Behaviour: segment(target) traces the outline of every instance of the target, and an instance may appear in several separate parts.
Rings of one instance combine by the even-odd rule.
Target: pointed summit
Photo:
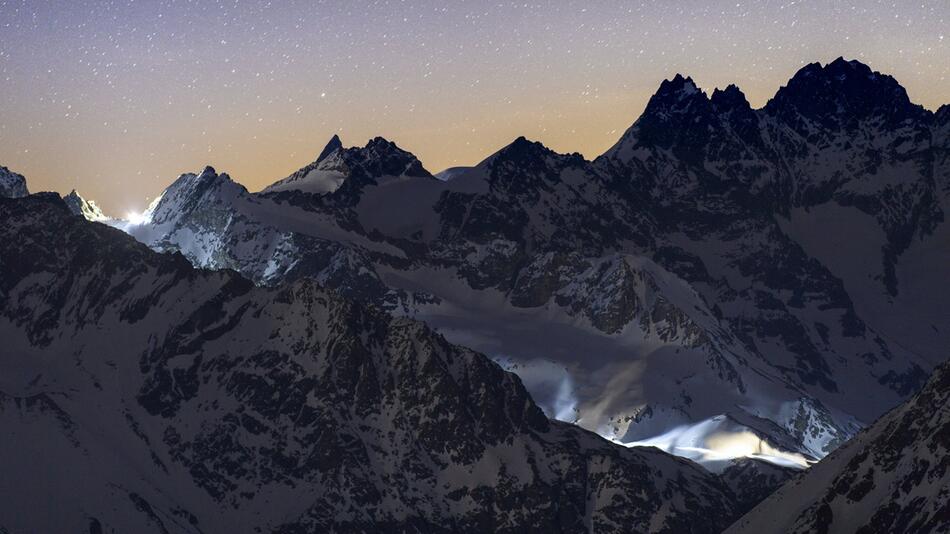
[[[343,149],[342,143],[338,135],[334,134],[330,140],[326,145],[319,155],[315,161],[317,164],[325,159],[330,155],[339,150]]]
[[[18,198],[28,196],[29,192],[27,188],[25,178],[21,175],[12,171],[5,167],[0,166],[0,197]]]
[[[702,148],[708,139],[710,126],[718,121],[711,102],[704,92],[700,90],[691,78],[676,74],[672,80],[664,80],[657,91],[650,99],[642,115],[625,133],[618,142],[603,155],[626,163],[632,156],[633,152],[639,148],[655,148],[672,149],[686,161],[700,161],[703,157]]]
[[[359,190],[367,183],[374,183],[380,177],[422,177],[433,178],[414,155],[400,148],[394,143],[382,137],[376,137],[368,141],[364,147],[344,148],[338,136],[334,135],[317,160],[265,188],[262,193],[278,193],[286,191],[297,191],[310,194],[325,195],[336,193],[347,182],[352,182],[341,195],[350,197],[351,201],[359,197],[350,190]]]
[[[701,91],[690,77],[684,77],[680,74],[676,74],[672,79],[663,80],[656,93],[651,97],[644,114],[663,114],[680,113],[696,107],[706,107],[709,101],[705,94]]]
[[[233,198],[247,194],[247,190],[241,185],[233,181],[227,173],[217,173],[215,169],[209,165],[204,168],[199,174],[189,173],[183,174],[164,190],[161,196],[157,198],[147,212],[150,222],[158,224],[177,218],[209,204],[213,204],[219,199],[225,197]]]
[[[71,212],[86,219],[93,222],[100,221],[104,221],[110,219],[101,210],[94,201],[84,199],[74,188],[70,193],[62,198]]]

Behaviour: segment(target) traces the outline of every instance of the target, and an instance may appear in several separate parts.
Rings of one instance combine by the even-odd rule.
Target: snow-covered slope
[[[664,82],[642,116],[609,152],[592,162],[521,138],[445,182],[427,174],[414,156],[381,138],[352,149],[333,139],[312,165],[256,195],[213,173],[205,178],[217,186],[171,186],[164,214],[130,232],[157,250],[178,250],[200,267],[235,269],[259,284],[275,284],[307,277],[398,315],[422,319],[454,342],[482,351],[519,374],[546,412],[625,443],[649,443],[710,464],[722,464],[724,451],[802,464],[820,458],[916,390],[941,355],[950,333],[938,319],[947,316],[950,290],[941,280],[950,232],[944,218],[950,184],[947,111],[931,113],[911,103],[897,82],[854,61],[805,66],[765,108],[754,111],[735,85],[708,95],[682,75]],[[341,173],[336,187],[309,188],[315,170]],[[179,182],[205,181],[202,175],[185,175]]]
[[[0,166],[0,197],[16,198],[25,196],[29,194],[26,184],[25,178],[21,175],[9,170],[8,168]]]
[[[781,534],[803,533],[855,533],[922,534],[950,531],[950,368],[945,365],[938,369],[925,387],[909,401],[889,413],[807,472],[783,487],[728,529],[729,533]]]
[[[549,532],[717,532],[732,519],[732,493],[717,478],[697,466],[654,449],[631,449],[612,444],[576,426],[546,419],[517,378],[482,355],[451,344],[421,323],[362,307],[306,279],[272,288],[258,287],[231,271],[197,271],[179,254],[157,254],[117,230],[76,217],[57,194],[40,194],[21,199],[0,199],[0,419],[5,437],[0,441],[0,530],[7,532],[370,532],[443,532],[528,531]],[[167,202],[192,205],[176,192],[241,191],[211,171],[186,177],[153,208],[152,220],[165,225]]]

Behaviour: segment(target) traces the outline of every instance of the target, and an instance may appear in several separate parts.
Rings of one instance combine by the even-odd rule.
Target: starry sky
[[[679,72],[690,76],[707,91],[736,82],[759,107],[804,64],[845,56],[897,77],[914,101],[932,109],[950,101],[950,1],[804,0],[675,0],[637,1],[607,0],[508,1],[498,0],[265,1],[251,0],[0,0],[0,164],[26,175],[31,190],[78,191],[115,215],[141,209],[178,175],[211,164],[255,191],[312,161],[335,132],[350,147],[380,134],[416,154],[430,171],[476,163],[522,134],[561,152],[577,151],[592,159],[608,148],[635,119],[661,81]]]

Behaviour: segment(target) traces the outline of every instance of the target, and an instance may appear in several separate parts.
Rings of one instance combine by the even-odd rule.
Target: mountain
[[[801,476],[783,487],[728,529],[728,533],[895,533],[919,533],[946,532],[950,527],[950,449],[950,366],[942,365],[924,388],[909,401],[890,412]]]
[[[9,532],[119,531],[124,532],[450,532],[717,532],[733,519],[733,493],[715,476],[695,465],[657,450],[621,447],[571,424],[547,419],[517,378],[480,354],[454,345],[422,323],[363,306],[306,278],[274,287],[258,287],[232,270],[197,270],[181,254],[158,254],[113,228],[77,217],[57,194],[0,200],[0,332],[6,348],[0,362],[1,480],[0,529]],[[199,175],[184,175],[150,212],[155,224],[169,224],[166,208],[187,209],[212,194],[241,196],[244,190],[208,168]]]
[[[302,168],[290,176],[278,181],[265,189],[263,193],[275,193],[285,191],[326,194],[324,199],[346,204],[354,204],[358,202],[361,191],[366,185],[395,180],[411,178],[433,178],[415,156],[399,148],[395,144],[380,137],[370,140],[365,147],[345,149],[339,137],[334,135],[314,162]]]
[[[93,201],[84,199],[74,188],[70,193],[63,198],[68,208],[75,214],[93,222],[105,221],[109,219],[101,210],[97,204]]]
[[[8,168],[0,166],[0,197],[16,198],[25,196],[29,194],[26,184],[25,178],[21,175],[11,171]]]
[[[128,231],[157,251],[181,251],[195,266],[234,269],[261,286],[311,278],[359,302],[426,322],[450,341],[481,351],[518,375],[546,413],[624,443],[655,446],[723,470],[723,459],[751,456],[801,468],[826,455],[922,386],[950,339],[941,322],[950,299],[942,267],[950,258],[945,212],[950,206],[950,144],[947,107],[933,113],[911,103],[896,81],[857,62],[841,60],[802,67],[765,107],[754,110],[736,85],[707,94],[686,76],[664,81],[642,115],[609,151],[592,161],[519,138],[475,166],[442,180],[430,175],[413,155],[382,138],[348,149],[335,137],[311,165],[255,194],[218,174],[185,175],[170,187],[148,221]]]

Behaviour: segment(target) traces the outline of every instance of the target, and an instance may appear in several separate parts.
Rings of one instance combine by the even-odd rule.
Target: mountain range
[[[23,507],[50,497],[65,503],[62,515],[0,524],[12,532],[108,525],[119,530],[215,532],[252,525],[261,531],[531,531],[719,532],[781,485],[781,489],[732,527],[736,532],[856,531],[850,516],[868,519],[887,501],[867,532],[937,531],[950,525],[943,492],[946,381],[940,371],[919,394],[950,343],[950,294],[945,275],[950,259],[950,105],[933,112],[913,104],[897,81],[854,60],[806,65],[761,109],[754,109],[735,85],[707,94],[683,75],[664,82],[627,133],[594,161],[519,138],[478,164],[432,175],[415,156],[382,137],[350,149],[335,135],[311,164],[255,193],[212,168],[178,177],[135,222],[109,218],[77,193],[28,195],[23,177],[0,168],[0,197],[27,197],[0,201],[2,330],[9,341],[2,386],[5,427],[15,429],[4,460]],[[91,478],[102,482],[83,496],[70,490],[70,481]],[[39,477],[26,466],[44,457],[50,470]]]
[[[804,66],[762,109],[753,109],[735,85],[708,95],[682,75],[664,82],[637,121],[608,152],[592,161],[520,138],[472,168],[456,168],[442,180],[430,174],[415,156],[381,137],[349,149],[335,135],[314,161],[256,194],[211,168],[178,178],[149,209],[142,224],[115,223],[157,251],[181,251],[196,267],[235,270],[260,285],[275,285],[307,277],[346,296],[399,315],[421,319],[452,341],[482,351],[518,374],[547,413],[625,443],[649,443],[700,461],[719,460],[706,438],[721,434],[759,439],[785,463],[804,465],[825,455],[921,386],[950,340],[942,265],[947,265],[950,236],[944,218],[950,191],[950,107],[933,113],[913,104],[895,80],[854,61]]]

